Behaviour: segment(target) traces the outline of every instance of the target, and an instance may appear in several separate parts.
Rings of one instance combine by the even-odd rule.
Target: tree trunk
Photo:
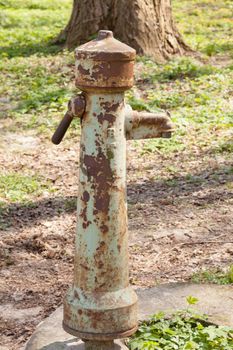
[[[116,38],[136,49],[137,53],[151,57],[158,62],[162,62],[170,58],[175,55],[181,55],[192,51],[184,42],[176,28],[173,21],[171,7],[171,0],[74,0],[71,17],[66,27],[60,34],[56,41],[57,43],[65,42],[65,47],[72,48],[77,46],[87,41],[96,34],[99,29],[105,29],[112,30]]]

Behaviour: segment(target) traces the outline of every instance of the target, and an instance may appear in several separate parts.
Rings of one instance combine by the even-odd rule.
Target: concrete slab
[[[233,327],[233,286],[202,285],[181,283],[159,285],[149,289],[140,289],[136,290],[139,298],[139,319],[142,320],[159,311],[164,311],[171,312],[175,310],[187,308],[186,297],[191,295],[199,299],[198,305],[192,305],[192,308],[209,315],[212,322]],[[54,313],[39,325],[29,341],[26,345],[25,350],[82,350],[82,346],[78,339],[66,333],[62,328],[63,309],[60,306]]]
[[[19,309],[15,308],[13,304],[3,304],[5,305],[0,305],[0,315],[2,315],[3,319],[6,320],[17,320],[17,322],[21,322],[23,323],[28,319],[32,319],[36,316],[43,310],[42,307],[36,307],[24,309]]]
[[[203,285],[183,283],[171,283],[144,290],[140,289],[136,291],[139,298],[139,319],[145,319],[152,314],[158,311],[164,311],[168,312],[181,309],[187,308],[186,296],[195,296],[199,301],[196,305],[192,305],[191,308],[199,311],[200,313],[209,315],[209,320],[214,323],[228,326],[233,328],[233,285],[228,285],[224,286],[203,284]]]

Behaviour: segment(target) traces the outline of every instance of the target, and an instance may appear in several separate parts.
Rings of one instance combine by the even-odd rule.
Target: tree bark
[[[184,42],[175,25],[173,20],[171,6],[171,0],[74,0],[71,17],[65,29],[61,32],[56,41],[58,43],[64,42],[66,48],[73,48],[89,40],[96,34],[99,29],[105,29],[112,30],[116,38],[136,49],[137,53],[151,57],[158,62],[162,62],[170,58],[175,55],[182,55],[192,51]]]

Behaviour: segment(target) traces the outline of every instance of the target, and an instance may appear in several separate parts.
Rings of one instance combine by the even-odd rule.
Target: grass
[[[231,40],[233,29],[232,16],[233,6],[231,0],[187,0],[181,1],[173,0],[173,12],[180,31],[189,45],[203,54],[205,63],[200,62],[193,58],[177,58],[161,66],[145,57],[138,57],[138,69],[136,74],[137,86],[126,94],[128,102],[137,110],[157,111],[161,109],[169,110],[177,128],[171,140],[155,139],[137,143],[143,153],[152,153],[158,151],[163,155],[185,152],[194,153],[197,148],[201,151],[228,156],[233,152],[233,107],[232,103],[233,87],[233,64],[230,60],[233,56]],[[5,82],[0,86],[0,116],[3,132],[8,131],[23,133],[31,130],[46,139],[50,138],[53,131],[66,110],[67,101],[75,93],[74,82],[74,54],[52,44],[52,40],[64,27],[68,20],[72,5],[72,0],[0,0],[0,41],[2,45],[0,49],[0,79]],[[66,136],[69,139],[79,132],[79,122],[77,118],[72,124]]]
[[[188,58],[178,58],[162,66],[154,64],[151,60],[144,60],[143,65],[143,69],[138,79],[144,81],[148,84],[148,88],[143,93],[143,98],[134,96],[139,95],[138,91],[130,91],[128,94],[128,99],[133,108],[140,110],[145,110],[155,112],[161,109],[165,109],[169,111],[176,126],[176,131],[171,140],[148,140],[144,144],[142,153],[152,153],[158,148],[162,154],[175,153],[179,153],[185,149],[189,151],[198,146],[204,150],[217,153],[232,153],[233,121],[233,106],[232,101],[233,87],[233,76],[232,69],[228,67],[221,68],[209,65],[204,65],[194,59]],[[142,147],[140,141],[138,146]]]
[[[185,37],[186,41],[192,48],[201,52],[209,56],[227,54],[233,56],[232,31],[233,23],[232,25],[233,9],[233,5],[231,0],[222,0],[218,1],[214,0],[203,0],[199,1],[195,0],[186,0],[182,1],[173,1],[173,8],[177,22],[180,30]]]
[[[202,271],[200,271],[196,273],[192,276],[192,282],[197,283],[209,283],[213,284],[224,285],[233,284],[233,265],[231,265],[228,269],[227,271],[222,271],[217,269]]]
[[[1,49],[1,57],[10,57],[29,56],[33,54],[42,54],[55,53],[59,51],[59,48],[54,45],[50,45],[50,41],[55,37],[58,32],[66,23],[70,10],[70,0],[58,1],[60,0],[50,1],[14,1],[2,0],[0,3],[1,14],[0,12],[0,42],[4,43],[4,45]]]
[[[8,101],[7,116],[4,111],[5,103],[0,103],[0,119],[3,121],[6,117],[13,121],[10,127],[8,121],[7,129],[11,131],[32,129],[39,134],[50,136],[58,121],[63,115],[66,108],[67,102],[73,93],[74,85],[70,78],[70,73],[72,75],[73,53],[62,51],[60,47],[52,44],[51,41],[65,25],[68,19],[71,9],[72,2],[69,0],[62,1],[58,0],[42,1],[31,0],[25,1],[14,1],[2,0],[0,3],[0,41],[2,45],[0,48],[0,74],[1,78],[5,83],[0,88],[0,95],[6,101]]]
[[[20,174],[15,172],[9,172],[7,173],[0,173],[0,230],[4,230],[12,225],[12,221],[10,213],[10,207],[13,205],[26,205],[28,209],[35,206],[35,200],[38,200],[38,197],[45,195],[54,191],[51,182],[39,175]]]
[[[173,0],[173,12],[179,29],[186,41],[192,48],[201,52],[205,60],[205,64],[190,58],[181,58],[173,60],[164,65],[157,65],[148,58],[139,58],[138,60],[143,66],[137,78],[148,85],[140,99],[139,91],[129,92],[128,97],[133,107],[139,110],[157,111],[159,109],[169,109],[177,129],[171,140],[149,140],[143,143],[143,148],[142,153],[153,153],[158,149],[163,155],[179,153],[184,150],[193,152],[197,146],[206,152],[232,154],[233,141],[233,105],[232,101],[233,89],[233,74],[232,70],[233,48],[232,40],[233,32],[233,3],[229,0],[222,0],[218,1],[212,0],[189,0],[179,1]],[[137,142],[141,149],[142,143]]]
[[[4,207],[5,204],[11,202],[11,203],[20,202],[22,203],[27,202],[42,194],[44,192],[49,190],[49,182],[42,178],[38,176],[21,175],[17,173],[9,173],[7,174],[0,174],[1,179],[0,186],[0,196],[1,200],[0,202],[0,206]]]

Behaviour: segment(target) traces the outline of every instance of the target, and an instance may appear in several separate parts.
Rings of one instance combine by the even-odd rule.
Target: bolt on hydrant
[[[137,328],[137,296],[129,284],[126,185],[126,140],[160,137],[171,137],[172,125],[168,116],[164,112],[160,116],[151,113],[133,111],[130,106],[125,103],[124,92],[133,86],[133,70],[136,53],[134,49],[116,40],[111,31],[101,30],[97,38],[81,46],[76,49],[76,85],[82,92],[68,103],[68,111],[56,131],[52,139],[55,144],[60,143],[73,117],[81,117],[80,165],[77,211],[77,227],[74,274],[74,282],[65,299],[63,327],[67,332],[80,338],[85,342],[85,349],[115,349],[114,339],[124,338],[133,334]]]

